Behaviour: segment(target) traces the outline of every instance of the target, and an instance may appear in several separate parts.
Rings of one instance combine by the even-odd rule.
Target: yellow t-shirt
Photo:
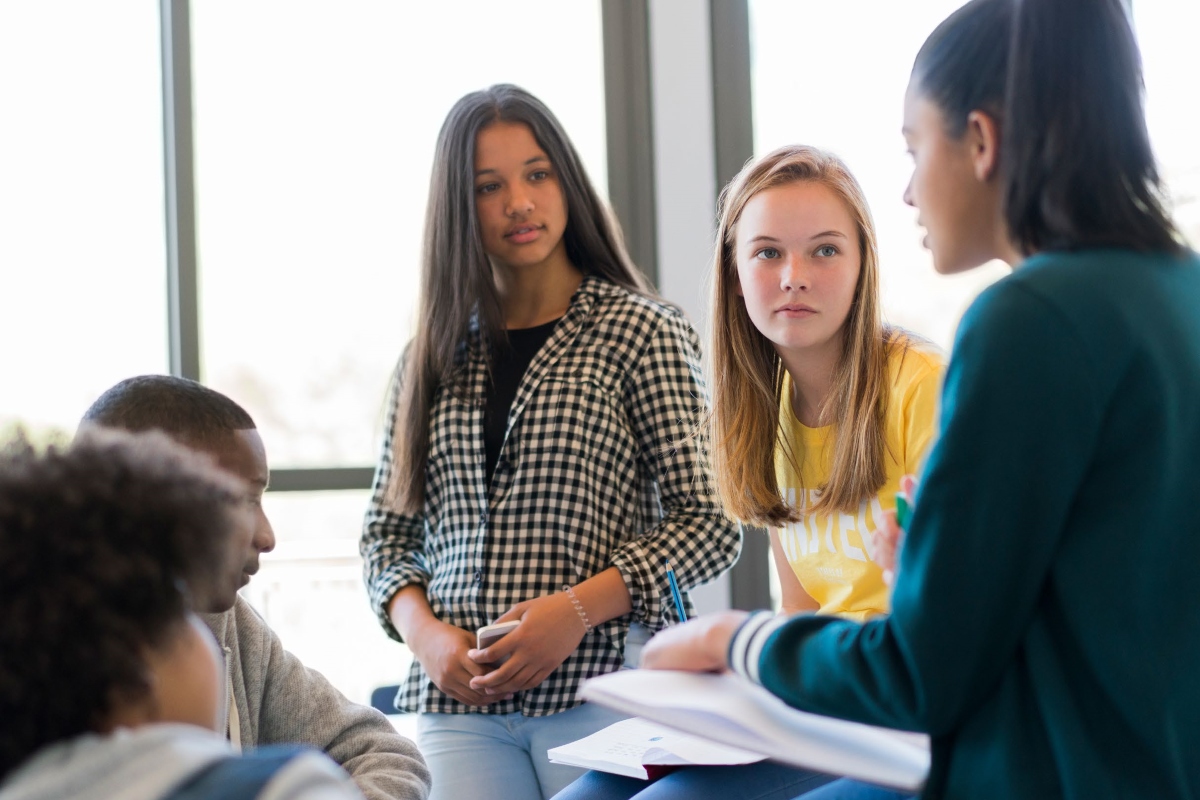
[[[895,509],[895,495],[904,474],[916,474],[935,434],[937,405],[944,368],[943,358],[930,346],[910,340],[905,350],[903,337],[892,349],[889,358],[891,392],[887,404],[885,461],[886,481],[878,494],[862,502],[857,514],[839,513],[811,515],[778,531],[783,552],[805,591],[820,605],[818,613],[838,615],[861,621],[889,610],[889,593],[879,566],[873,560],[872,534],[881,524],[883,512]],[[792,381],[785,375],[781,400],[781,442],[776,451],[776,475],[785,500],[794,507],[802,508],[806,492],[811,507],[829,476],[834,447],[834,426],[810,428],[797,421],[791,405]],[[804,459],[798,476],[784,454],[782,439],[789,441],[797,459]]]

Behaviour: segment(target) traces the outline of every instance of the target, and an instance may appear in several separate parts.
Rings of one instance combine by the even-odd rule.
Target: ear
[[[982,182],[989,182],[997,173],[999,162],[1000,134],[999,124],[994,117],[980,110],[975,110],[968,113],[965,138],[970,149],[970,154],[976,179]]]

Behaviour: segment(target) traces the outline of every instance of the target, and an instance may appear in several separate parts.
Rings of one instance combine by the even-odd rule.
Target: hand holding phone
[[[520,624],[520,620],[513,620],[508,622],[493,624],[482,627],[477,630],[477,649],[481,650],[485,649],[515,629]],[[496,662],[491,662],[498,665],[503,663],[508,658],[506,657]]]

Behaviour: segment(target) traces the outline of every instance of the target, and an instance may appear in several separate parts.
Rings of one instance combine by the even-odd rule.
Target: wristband
[[[583,606],[575,594],[572,587],[568,585],[564,585],[563,590],[568,596],[585,627],[585,634],[591,632],[593,627]]]

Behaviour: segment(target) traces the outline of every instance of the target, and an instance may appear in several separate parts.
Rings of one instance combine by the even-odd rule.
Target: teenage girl
[[[888,590],[873,554],[873,533],[881,528],[904,475],[916,472],[935,431],[935,412],[943,361],[929,346],[882,322],[879,298],[879,269],[874,226],[861,188],[840,159],[811,147],[789,145],[748,165],[722,193],[713,280],[711,357],[713,370],[712,455],[721,499],[731,516],[769,529],[785,613],[812,612],[862,621],[888,612]],[[830,780],[827,776],[765,763],[742,767],[706,767],[674,772],[653,784],[604,773],[590,773],[559,797],[660,799],[689,797],[787,799]]]
[[[675,628],[648,644],[642,664],[657,667],[736,670],[799,708],[869,723],[926,732],[933,737],[933,764],[924,796],[976,798],[1136,797],[1183,798],[1200,794],[1200,681],[1200,598],[1194,587],[1200,552],[1194,509],[1200,490],[1200,258],[1184,247],[1164,206],[1143,116],[1140,59],[1122,0],[974,0],[949,17],[929,37],[916,59],[905,103],[904,133],[916,165],[905,198],[918,209],[938,271],[951,274],[999,257],[1015,269],[977,299],[961,321],[945,384],[940,433],[927,462],[899,563],[891,615],[863,623],[815,616],[784,619],[728,612]],[[816,790],[815,797],[845,797],[859,789],[842,782]]]
[[[575,699],[582,680],[620,668],[631,621],[656,629],[678,617],[671,605],[667,561],[684,589],[710,580],[732,565],[740,548],[740,529],[723,515],[712,491],[704,444],[689,437],[706,397],[696,334],[681,311],[658,298],[628,257],[613,218],[598,197],[557,119],[536,98],[513,86],[501,85],[465,96],[451,110],[439,134],[427,214],[418,333],[401,360],[391,395],[386,437],[361,545],[371,600],[387,633],[409,645],[416,659],[396,701],[399,709],[419,712],[419,743],[432,771],[434,798],[551,796],[581,771],[547,762],[546,750],[594,732],[618,718]],[[518,619],[517,630],[482,651],[474,649],[478,627]]]

